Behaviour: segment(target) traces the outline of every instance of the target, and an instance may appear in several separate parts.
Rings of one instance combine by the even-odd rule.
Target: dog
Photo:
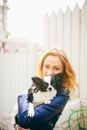
[[[23,92],[27,94],[28,94],[29,102],[28,116],[33,117],[35,115],[34,108],[34,107],[38,105],[35,105],[35,103],[38,104],[39,102],[39,105],[45,103],[43,104],[48,104],[52,102],[50,101],[60,93],[60,88],[61,90],[62,83],[64,76],[64,74],[62,73],[57,74],[52,76],[46,76],[42,78],[36,77],[32,77],[31,80],[32,78],[32,83],[31,87],[26,91],[28,92]],[[16,107],[16,112],[15,121],[17,124],[17,109]]]

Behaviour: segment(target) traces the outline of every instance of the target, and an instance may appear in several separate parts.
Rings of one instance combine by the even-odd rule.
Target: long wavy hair
[[[56,48],[52,48],[54,49],[51,49],[44,53],[39,63],[38,68],[38,76],[42,78],[43,77],[42,72],[43,74],[42,70],[43,72],[43,66],[45,58],[50,55],[61,57],[59,58],[61,59],[63,64],[64,72],[63,71],[64,75],[63,85],[67,90],[68,88],[71,92],[71,90],[76,90],[74,89],[78,88],[79,85],[77,81],[76,80],[76,74],[71,64],[69,59],[64,51],[65,50],[59,50]]]

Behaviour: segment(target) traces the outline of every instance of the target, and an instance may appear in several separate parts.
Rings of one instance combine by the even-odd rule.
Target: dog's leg
[[[34,111],[34,107],[33,103],[29,103],[28,115],[31,117],[33,117],[35,113]]]

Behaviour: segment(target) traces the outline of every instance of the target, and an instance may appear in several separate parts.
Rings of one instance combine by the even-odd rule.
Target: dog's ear
[[[58,81],[62,82],[64,78],[64,73],[60,73],[55,75],[54,74],[54,78]]]
[[[52,75],[51,81],[52,87],[53,85],[55,89],[56,87],[57,93],[58,94],[60,94],[60,90],[62,86],[62,82],[64,78],[64,73],[60,73],[58,74],[57,74],[53,76]]]
[[[62,84],[62,82],[64,78],[64,73],[58,73],[60,74],[53,75],[51,79],[51,84],[53,84],[53,86],[61,86]]]
[[[32,80],[37,87],[42,85],[42,79],[38,77],[32,77]]]

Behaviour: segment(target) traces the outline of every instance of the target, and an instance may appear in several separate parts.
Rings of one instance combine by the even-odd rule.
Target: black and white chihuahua
[[[29,96],[29,104],[28,115],[31,117],[33,117],[35,113],[34,110],[34,105],[35,103],[39,103],[40,106],[40,102],[45,104],[47,104],[51,103],[51,100],[60,93],[60,88],[61,90],[62,83],[64,76],[64,74],[62,73],[57,74],[52,76],[46,76],[43,78],[42,79],[38,77],[33,77],[31,78],[33,82],[32,86],[27,91],[27,92],[28,93],[24,92],[25,93],[29,95],[28,98]],[[17,115],[18,111],[17,113],[18,108],[16,108],[16,112],[15,110],[14,115]],[[15,122],[17,122],[17,116],[14,116]]]
[[[38,102],[40,103],[41,101],[41,105],[43,103],[47,104],[51,103],[51,101],[54,97],[60,93],[60,88],[61,88],[64,75],[63,73],[58,73],[60,74],[57,74],[53,76],[46,76],[43,78],[42,79],[38,77],[32,77],[33,84],[31,88],[28,90],[29,98],[29,108],[28,115],[31,117],[35,116],[34,115],[34,103],[38,103]]]

